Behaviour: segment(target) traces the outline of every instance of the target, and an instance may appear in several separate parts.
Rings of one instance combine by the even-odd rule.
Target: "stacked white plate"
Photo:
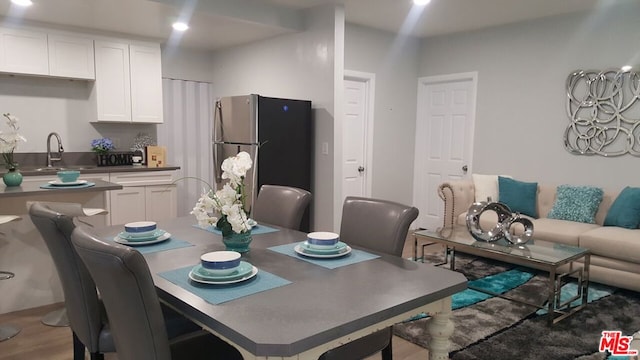
[[[294,247],[294,251],[300,255],[315,258],[333,258],[345,256],[350,253],[352,249],[348,245],[343,242],[339,241],[339,235],[334,233],[326,232],[316,232],[308,234],[307,241],[299,243]]]
[[[247,262],[241,260],[240,264],[236,270],[229,274],[221,275],[213,274],[210,272],[200,264],[193,267],[189,274],[189,278],[193,281],[200,283],[217,285],[237,283],[253,278],[258,273],[258,269],[254,266]]]
[[[168,240],[171,236],[171,234],[161,229],[157,229],[155,222],[145,221],[147,222],[134,222],[125,224],[125,231],[119,233],[114,239],[114,241],[124,245],[135,246],[147,245],[157,243]]]
[[[88,180],[78,180],[70,182],[63,182],[60,180],[53,180],[48,182],[48,184],[58,187],[80,186],[83,185],[88,184]]]

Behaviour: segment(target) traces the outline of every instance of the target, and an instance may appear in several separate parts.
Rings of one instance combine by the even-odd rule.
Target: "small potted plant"
[[[0,131],[0,153],[2,153],[2,158],[5,166],[9,171],[3,175],[3,180],[6,186],[19,186],[22,182],[22,175],[18,170],[18,164],[14,158],[14,152],[17,146],[20,141],[26,142],[26,139],[18,133],[19,128],[18,123],[18,118],[8,113],[2,114],[7,120],[7,124],[11,131],[4,133]]]
[[[95,139],[91,141],[91,150],[95,152],[98,156],[97,157],[97,162],[98,166],[102,166],[106,164],[108,159],[107,155],[109,151],[114,149],[115,147],[111,139],[104,137],[106,138]]]
[[[251,239],[251,227],[245,206],[246,195],[244,182],[247,171],[252,167],[252,161],[249,154],[245,152],[241,152],[234,156],[225,159],[222,164],[222,178],[228,180],[221,190],[216,191],[210,190],[202,195],[191,212],[197,219],[199,226],[204,227],[215,225],[222,232],[223,240],[227,250],[242,252],[248,252]]]

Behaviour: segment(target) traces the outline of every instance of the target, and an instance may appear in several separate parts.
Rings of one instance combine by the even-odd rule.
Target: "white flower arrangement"
[[[17,146],[20,141],[26,142],[26,139],[18,133],[19,128],[18,123],[19,119],[15,116],[8,113],[2,114],[7,120],[7,124],[11,130],[10,132],[4,133],[0,131],[0,153],[2,153],[2,158],[7,169],[15,169],[19,165],[14,160],[14,152]]]
[[[199,226],[204,227],[215,225],[222,231],[224,237],[232,234],[232,232],[239,233],[244,233],[250,230],[251,228],[245,207],[245,199],[246,197],[244,180],[247,172],[252,166],[252,161],[249,154],[245,152],[241,152],[234,156],[230,157],[224,160],[221,167],[223,172],[222,178],[228,180],[228,183],[223,186],[223,188],[216,191],[210,190],[202,195],[191,212],[196,217]]]

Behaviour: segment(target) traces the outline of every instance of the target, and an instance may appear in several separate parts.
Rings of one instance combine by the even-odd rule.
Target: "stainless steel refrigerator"
[[[245,96],[222,97],[216,101],[213,132],[214,177],[218,189],[224,183],[221,178],[221,165],[223,160],[242,151],[248,152],[255,163],[247,175],[245,183],[248,191],[249,205],[251,209],[258,191],[263,184],[291,186],[311,191],[311,151],[312,147],[311,126],[311,101],[265,97],[254,94]],[[309,212],[308,209],[302,220],[302,231],[309,231]]]

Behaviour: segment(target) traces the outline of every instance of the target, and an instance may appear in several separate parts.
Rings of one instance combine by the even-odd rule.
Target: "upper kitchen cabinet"
[[[96,80],[92,94],[97,110],[97,122],[106,122],[163,123],[162,88],[161,57],[160,45],[152,43],[143,43],[130,44],[122,42],[95,40],[95,62]]]
[[[93,43],[92,39],[66,33],[35,29],[0,28],[0,72],[26,75],[60,77],[76,79],[94,79],[94,68]]]
[[[6,28],[0,28],[0,71],[10,73],[49,76],[47,32]]]
[[[95,79],[94,54],[93,40],[88,38],[58,34],[48,34],[49,75],[54,76],[81,79]]]

